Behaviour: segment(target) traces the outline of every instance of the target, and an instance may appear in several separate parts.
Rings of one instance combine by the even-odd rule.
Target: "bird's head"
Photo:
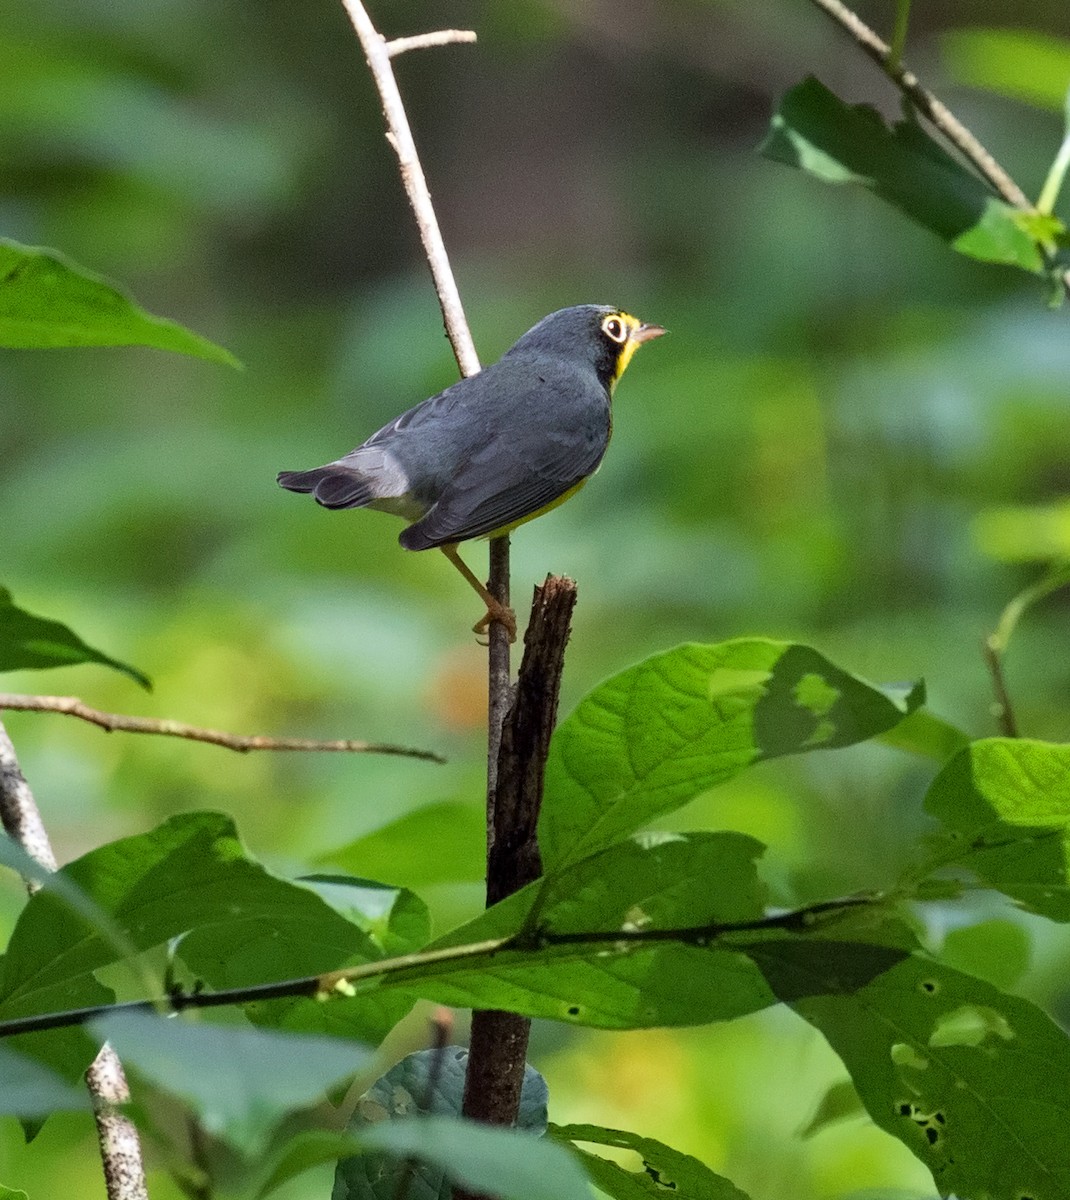
[[[546,317],[519,339],[508,353],[539,353],[567,359],[578,359],[593,366],[601,382],[611,390],[628,365],[637,348],[645,342],[663,335],[667,331],[659,325],[644,323],[623,310],[611,306],[593,305],[579,305],[559,310]]]

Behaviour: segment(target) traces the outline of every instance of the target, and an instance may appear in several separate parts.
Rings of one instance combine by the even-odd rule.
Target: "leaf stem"
[[[887,62],[887,70],[891,72],[896,70],[901,64],[907,38],[911,5],[911,0],[897,0],[895,22]]]
[[[1064,137],[1059,150],[1049,170],[1036,205],[1036,211],[1049,216],[1053,211],[1062,187],[1067,171],[1070,166],[1070,130]]]

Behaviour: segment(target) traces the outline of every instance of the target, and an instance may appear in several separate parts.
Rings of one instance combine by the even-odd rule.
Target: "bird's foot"
[[[496,622],[504,626],[507,631],[510,643],[515,643],[517,635],[517,625],[515,612],[510,608],[496,601],[488,604],[487,612],[473,627],[473,631],[478,635],[488,634],[490,623]]]

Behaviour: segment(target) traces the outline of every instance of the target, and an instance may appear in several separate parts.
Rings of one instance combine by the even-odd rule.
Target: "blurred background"
[[[25,609],[66,621],[89,642],[151,674],[153,694],[99,667],[4,676],[4,689],[76,694],[95,706],[250,732],[379,739],[442,751],[448,766],[374,757],[231,755],[212,747],[103,733],[54,716],[5,716],[62,860],[191,808],[231,812],[252,850],[278,869],[297,872],[406,813],[447,801],[479,837],[486,655],[469,632],[479,603],[440,555],[402,552],[395,519],[376,513],[329,513],[275,487],[275,471],[326,462],[457,375],[359,47],[336,0],[7,0],[0,37],[0,235],[55,248],[126,285],[142,304],[222,342],[246,363],[243,373],[142,349],[0,354],[0,579]],[[1006,601],[1070,548],[1070,340],[1038,280],[960,258],[868,194],[823,186],[755,154],[777,97],[807,74],[894,117],[898,98],[872,65],[805,0],[438,0],[379,0],[371,14],[388,37],[445,27],[476,28],[480,44],[412,53],[394,63],[481,356],[489,362],[546,312],[577,302],[613,303],[672,330],[638,356],[616,394],[614,441],[600,474],[576,500],[513,536],[513,596],[519,611],[547,571],[572,574],[580,587],[562,711],[608,674],[681,641],[761,635],[810,641],[844,667],[881,682],[926,677],[932,709],[978,737],[996,732],[980,643]],[[826,1088],[844,1074],[821,1040],[788,1012],[774,1011],[718,1028],[616,1035],[537,1027],[531,1057],[550,1079],[553,1118],[634,1129],[697,1155],[759,1199],[933,1194],[931,1180],[904,1148],[857,1116],[803,1138]],[[742,829],[769,843],[764,870],[778,904],[888,884],[907,860],[933,765],[873,746],[763,766],[677,815],[677,826]],[[1070,79],[1070,12],[1062,0],[1014,5],[1015,37],[986,35],[1008,12],[997,0],[934,0],[915,7],[907,59],[1034,196],[1062,137],[1061,100]],[[933,947],[1070,1018],[1067,940],[979,900],[968,919],[992,918],[988,940],[954,929],[962,910],[926,914]],[[1025,621],[1007,664],[1023,732],[1064,740],[1070,709],[1068,597],[1055,595]],[[88,1120],[55,1120],[29,1149],[9,1121],[0,1134],[0,1179],[39,1195],[103,1196]],[[416,849],[375,864],[380,876],[419,888],[442,930],[479,908],[478,850],[432,870]],[[280,1195],[326,1196],[330,1173],[310,1173]],[[895,5],[871,0],[858,10],[887,36]],[[419,1013],[393,1037],[397,1054],[424,1043]],[[8,927],[21,902],[13,885],[0,894],[0,920]],[[158,1168],[153,1197],[179,1194]],[[486,549],[474,545],[467,559],[482,574]]]

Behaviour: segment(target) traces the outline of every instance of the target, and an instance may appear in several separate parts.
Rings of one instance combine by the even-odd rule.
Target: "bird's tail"
[[[350,469],[335,464],[304,471],[283,471],[278,474],[277,481],[283,488],[300,493],[311,493],[319,504],[330,509],[336,509],[366,506],[376,498],[375,493],[368,480]]]

